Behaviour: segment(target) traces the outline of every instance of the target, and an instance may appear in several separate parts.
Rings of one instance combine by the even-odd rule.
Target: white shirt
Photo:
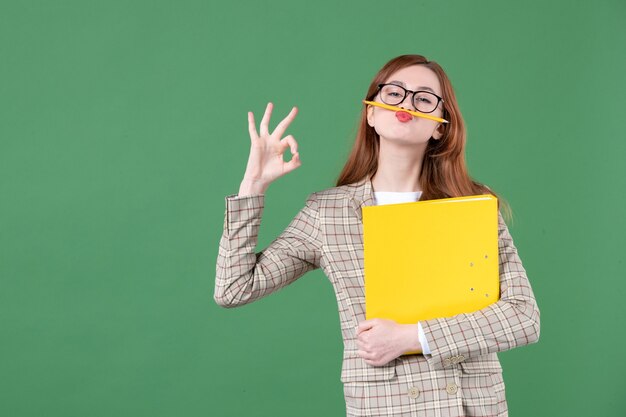
[[[415,192],[392,192],[374,191],[374,195],[375,205],[379,205],[400,203],[413,202],[418,201],[422,193],[421,191]],[[422,352],[425,354],[431,354],[430,350],[428,346],[427,341],[420,323],[418,322],[418,335],[420,343],[422,347]]]

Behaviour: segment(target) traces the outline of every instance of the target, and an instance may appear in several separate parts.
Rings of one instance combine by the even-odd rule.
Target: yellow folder
[[[497,301],[500,297],[498,243],[498,217],[497,198],[489,194],[363,207],[364,272],[366,319],[379,318],[391,319],[403,324],[414,324],[418,321],[476,311]]]

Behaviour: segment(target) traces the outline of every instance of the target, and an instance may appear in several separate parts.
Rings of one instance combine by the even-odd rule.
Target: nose
[[[413,110],[412,101],[411,103],[412,98],[412,94],[407,94],[407,95],[402,102],[401,102],[396,106],[401,107],[405,109],[412,110]]]

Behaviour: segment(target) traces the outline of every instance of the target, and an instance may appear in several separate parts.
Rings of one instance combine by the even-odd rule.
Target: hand
[[[273,132],[269,134],[269,121],[273,107],[273,103],[269,102],[260,125],[260,133],[257,133],[253,113],[248,111],[249,132],[251,141],[250,153],[244,177],[244,182],[260,184],[266,187],[274,180],[302,165],[297,150],[298,144],[291,134],[281,139],[286,129],[293,120],[297,112],[297,107],[293,108],[286,118],[279,123]],[[283,154],[288,147],[292,155],[291,161],[285,162],[283,158]]]
[[[392,320],[377,318],[361,322],[357,328],[357,339],[358,355],[364,359],[366,363],[375,366],[381,366],[400,356],[406,352],[414,350],[421,350],[419,343],[419,338],[415,326],[411,325],[399,324]]]

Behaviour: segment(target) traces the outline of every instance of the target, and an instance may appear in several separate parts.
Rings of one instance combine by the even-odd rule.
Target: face
[[[394,111],[368,105],[367,112],[367,123],[374,128],[382,140],[394,141],[400,144],[425,144],[430,138],[441,139],[444,126],[441,123],[428,119],[415,116],[408,122],[399,121]],[[436,95],[443,97],[442,90],[437,75],[430,69],[422,65],[413,65],[399,70],[389,76],[383,83],[397,82],[410,91],[423,90],[428,91],[427,87],[433,90]],[[411,110],[415,110],[411,101],[413,95],[409,92],[403,102],[396,106]],[[443,117],[443,103],[440,102],[438,106],[433,112],[428,114],[439,117]],[[374,97],[373,101],[382,102],[380,92]]]

